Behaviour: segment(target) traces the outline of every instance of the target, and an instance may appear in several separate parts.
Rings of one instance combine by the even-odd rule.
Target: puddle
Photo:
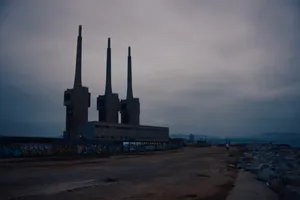
[[[71,191],[85,188],[99,185],[99,181],[96,181],[95,179],[92,179],[88,180],[72,182],[69,182],[54,184],[49,185],[40,187],[31,188],[30,190],[15,192],[15,193],[14,197],[9,198],[12,199],[19,199],[25,197],[32,196],[47,195],[51,195],[56,194],[61,192],[65,192],[67,191],[71,192]]]
[[[111,178],[107,178],[103,181],[107,183],[116,182],[119,180],[117,179]]]
[[[38,194],[41,194],[46,195],[58,193],[66,191],[71,191],[77,189],[89,187],[97,185],[96,180],[94,179],[90,180],[88,180],[76,182],[61,183],[59,184],[49,186],[44,189],[40,190]]]

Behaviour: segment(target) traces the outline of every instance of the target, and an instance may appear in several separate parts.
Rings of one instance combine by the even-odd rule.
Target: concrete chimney
[[[75,75],[74,84],[74,88],[83,86],[82,85],[82,79],[81,75],[82,67],[81,68],[82,60],[82,31],[82,27],[80,24],[79,27],[77,41],[77,47],[76,60]]]
[[[131,63],[132,65],[131,60],[131,49],[132,48],[128,47],[128,61],[127,66],[128,64],[127,81],[127,95],[126,99],[132,99],[133,97],[132,79],[132,70]]]
[[[106,70],[106,79],[105,94],[112,94],[111,77],[111,53],[110,42],[110,38],[108,38],[108,44],[107,53]]]

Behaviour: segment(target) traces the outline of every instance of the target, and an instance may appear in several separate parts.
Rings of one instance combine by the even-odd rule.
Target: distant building
[[[191,134],[189,136],[189,142],[194,142],[194,136],[195,135]]]
[[[118,123],[119,124],[112,123],[108,123],[95,121],[91,121],[86,123],[79,126],[78,133],[79,137],[82,136],[89,139],[97,138],[98,139],[111,140],[132,141],[141,142],[145,141],[158,142],[169,142],[169,128],[166,127],[148,126],[141,125],[137,126],[128,124],[124,124]]]

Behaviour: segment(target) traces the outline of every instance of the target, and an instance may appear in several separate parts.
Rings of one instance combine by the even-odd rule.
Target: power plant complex
[[[128,152],[139,152],[157,150],[165,150],[184,147],[182,139],[173,139],[169,138],[169,128],[152,126],[140,125],[140,99],[133,96],[132,75],[131,50],[128,46],[127,73],[127,92],[126,99],[119,99],[118,94],[113,93],[111,75],[111,42],[109,37],[108,41],[106,67],[106,77],[105,90],[104,94],[97,97],[98,121],[88,121],[88,111],[91,104],[91,96],[88,87],[82,85],[82,26],[80,25],[78,30],[75,75],[73,88],[64,91],[64,105],[66,108],[66,117],[65,130],[62,138],[30,137],[12,137],[8,136],[0,137],[0,157],[24,157],[47,156],[59,156],[63,155],[67,156],[80,155],[96,155],[100,156],[121,154]],[[119,113],[121,117],[119,122]]]
[[[87,87],[83,86],[82,81],[82,27],[80,24],[77,39],[77,48],[74,85],[72,89],[67,89],[64,93],[64,105],[66,108],[66,122],[64,134],[64,139],[75,140],[82,138],[90,139],[127,141],[144,142],[165,142],[169,141],[169,128],[165,127],[161,127],[140,125],[140,99],[133,96],[132,75],[131,48],[128,46],[127,73],[127,92],[126,99],[120,100],[118,94],[112,92],[111,65],[111,41],[108,37],[108,42],[106,64],[106,73],[105,94],[97,96],[98,121],[88,121],[88,110],[90,106],[91,96]],[[120,123],[119,120],[119,112],[121,116]]]

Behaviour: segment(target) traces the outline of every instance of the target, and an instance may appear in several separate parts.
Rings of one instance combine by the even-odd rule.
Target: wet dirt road
[[[204,199],[224,199],[236,180],[237,169],[227,168],[227,162],[230,158],[225,150],[219,147],[207,147],[205,148],[186,148],[178,150],[165,152],[158,152],[148,155],[119,156],[108,158],[91,159],[79,161],[49,161],[11,164],[0,162],[0,187],[1,199],[70,199],[74,200],[79,199],[96,199],[103,200],[122,199],[131,200],[144,199],[148,200],[153,199],[157,200],[162,199],[166,200],[171,199],[176,199],[180,200],[191,199],[199,200]]]

